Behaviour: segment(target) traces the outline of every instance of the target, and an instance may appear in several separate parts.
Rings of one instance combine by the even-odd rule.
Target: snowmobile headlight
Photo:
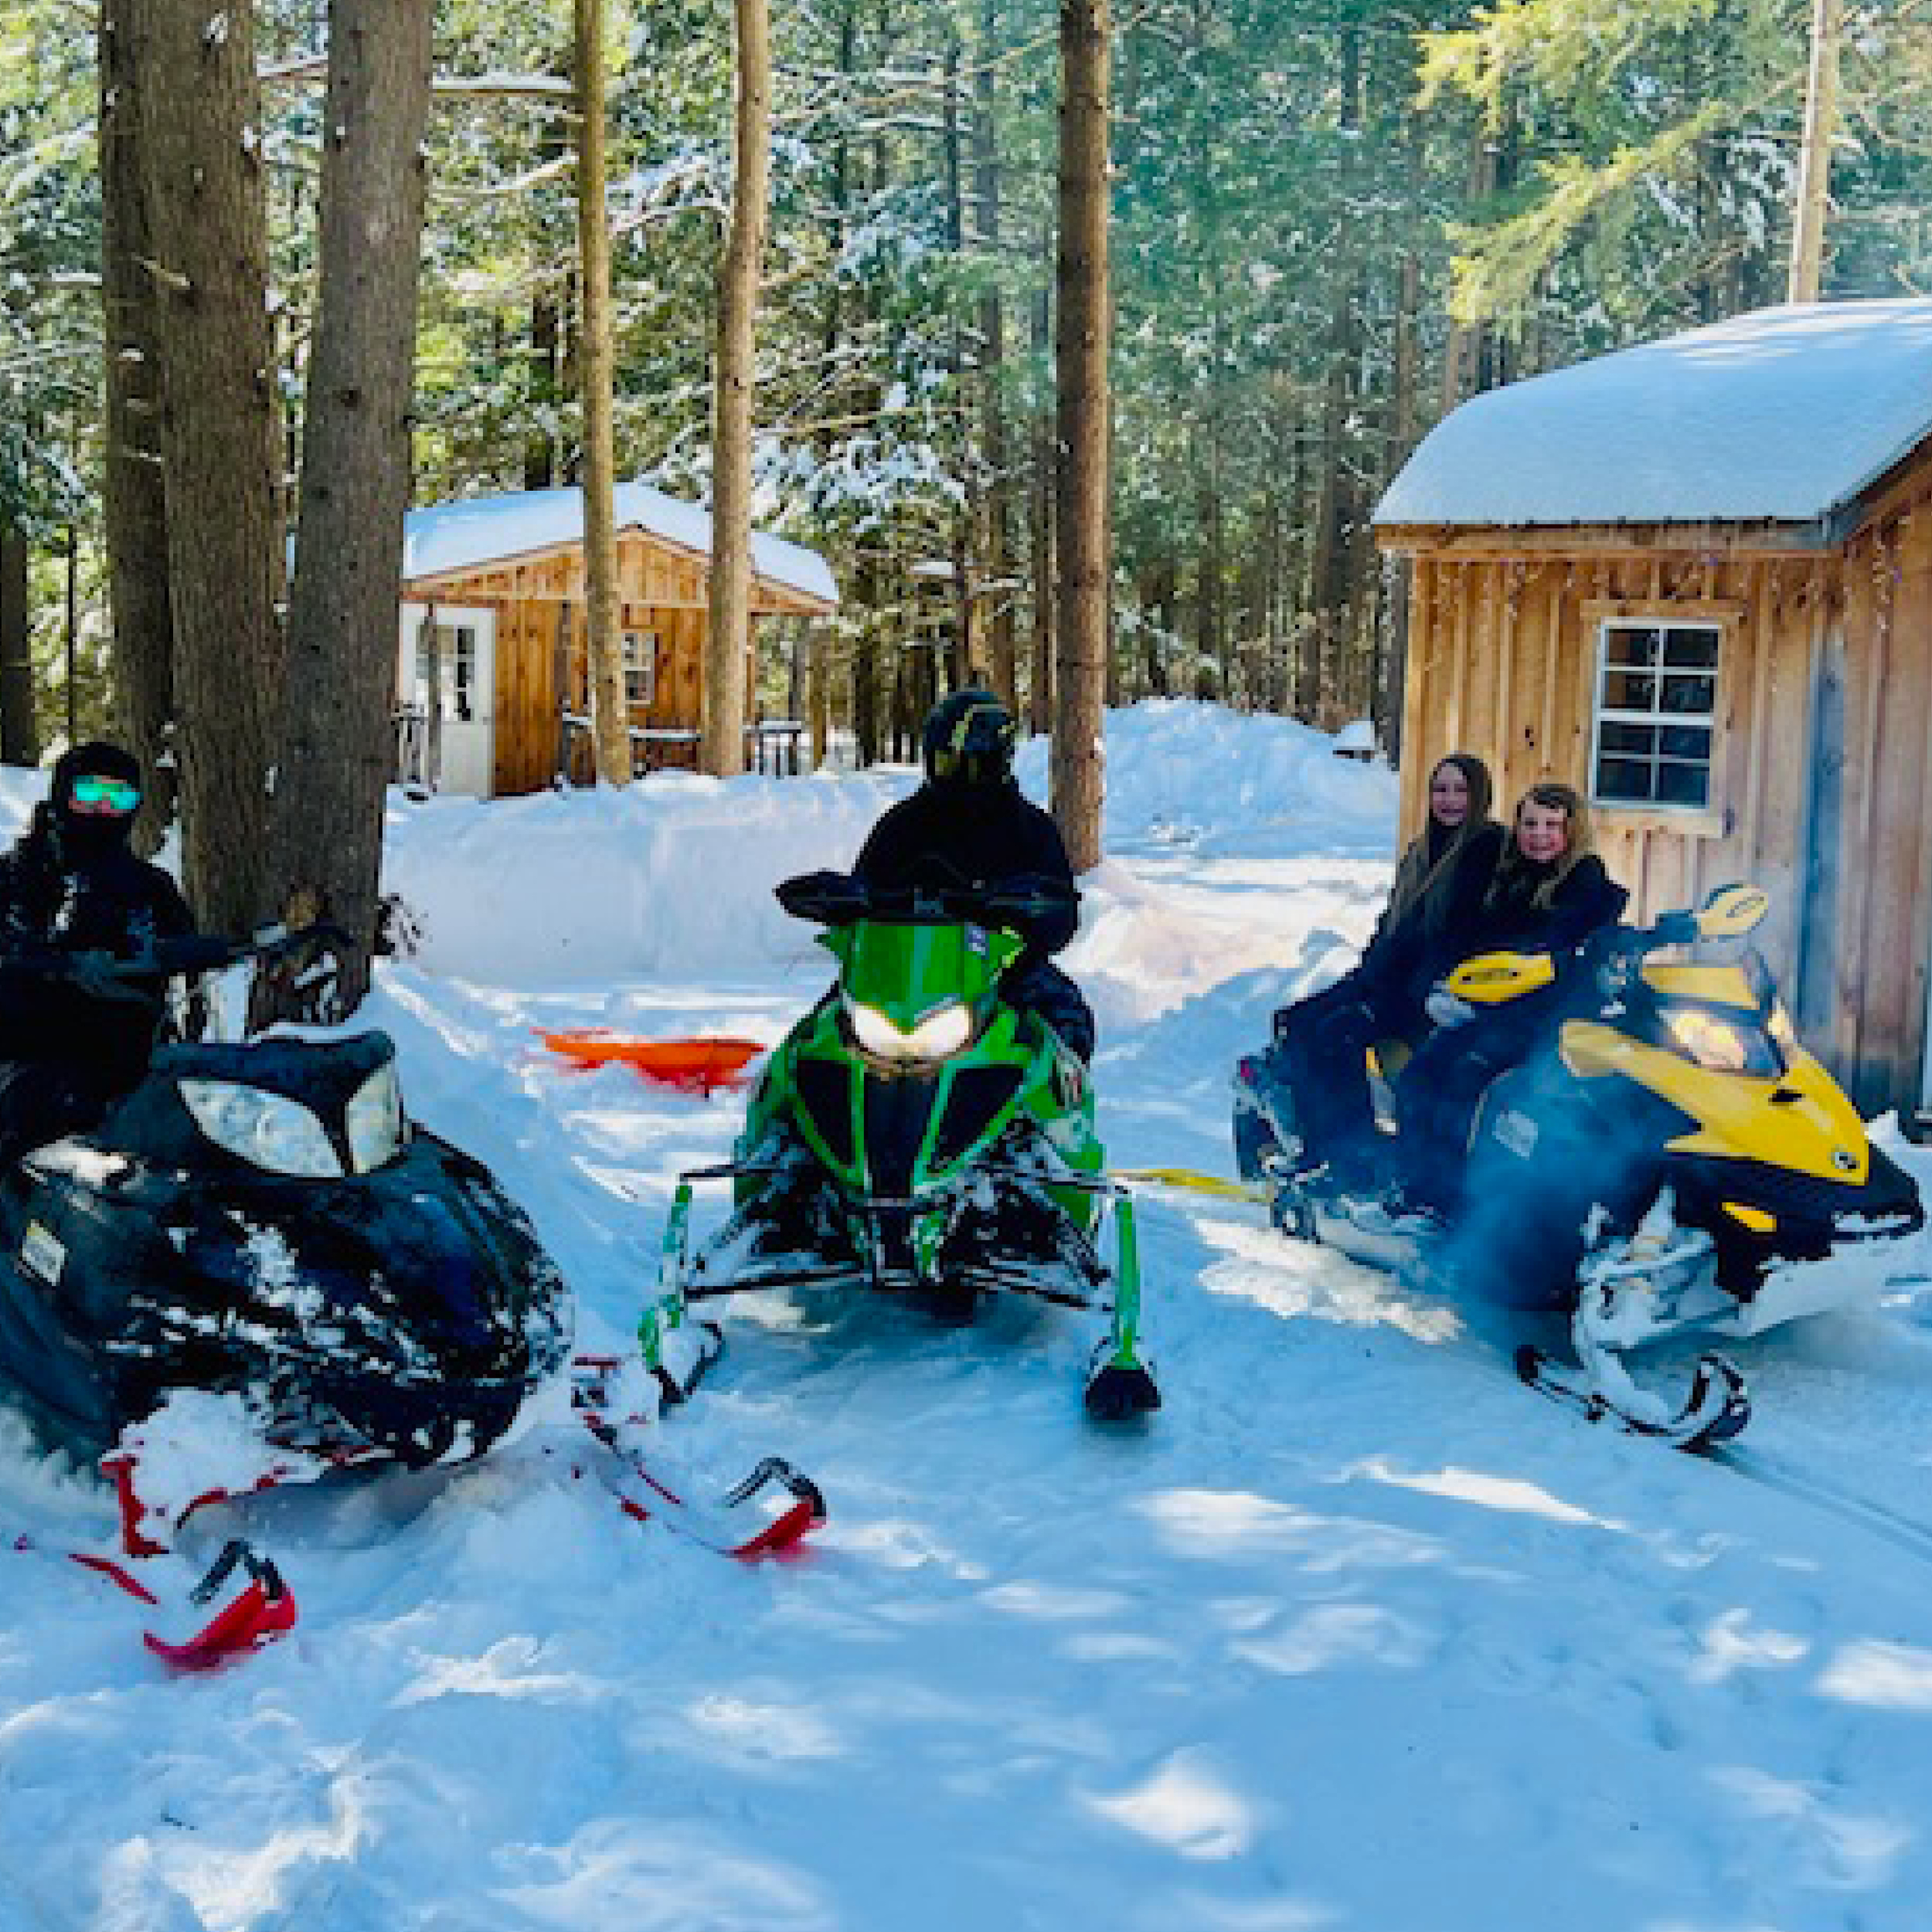
[[[368,1077],[347,1103],[345,1117],[346,1137],[355,1172],[366,1174],[386,1164],[399,1153],[403,1145],[403,1128],[400,1090],[393,1063],[386,1061]]]
[[[963,1050],[972,1039],[974,1028],[971,1010],[964,1002],[952,1002],[937,1009],[908,1031],[903,1031],[884,1012],[857,1002],[848,1002],[848,1012],[854,1037],[862,1050],[876,1060],[906,1063],[927,1063],[947,1059]]]
[[[220,1080],[184,1079],[178,1083],[183,1100],[199,1130],[215,1144],[267,1171],[309,1178],[342,1178],[343,1167],[318,1117],[307,1107],[287,1097],[244,1084]]]
[[[1743,1031],[1733,1023],[1699,1011],[1680,1011],[1669,1015],[1668,1027],[1675,1043],[1699,1066],[1711,1071],[1740,1073],[1750,1070],[1753,1057],[1751,1044]]]

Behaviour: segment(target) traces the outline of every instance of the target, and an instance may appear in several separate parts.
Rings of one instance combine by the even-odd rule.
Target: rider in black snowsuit
[[[196,924],[185,900],[168,875],[135,856],[128,843],[142,781],[138,762],[118,747],[96,741],[70,749],[56,762],[49,799],[36,808],[30,828],[0,859],[0,1162],[91,1122],[143,1077],[164,1013],[165,975],[118,979],[100,970],[108,961],[138,959],[158,941],[193,932]]]
[[[1097,1036],[1094,1017],[1077,985],[1049,957],[1069,944],[1077,928],[1079,897],[1063,840],[1053,818],[1021,794],[1011,770],[1017,730],[1012,716],[992,692],[966,689],[941,699],[924,723],[922,742],[926,780],[917,792],[888,810],[864,842],[852,876],[872,886],[1035,889],[1054,901],[1052,910],[1022,923],[1026,949],[1003,977],[1002,992],[1010,1004],[1037,1013],[1083,1061],[1091,1060]]]

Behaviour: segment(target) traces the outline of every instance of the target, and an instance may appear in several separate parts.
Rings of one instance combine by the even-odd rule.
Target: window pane
[[[1647,761],[1605,757],[1599,761],[1595,795],[1600,800],[1617,802],[1645,803],[1651,801],[1653,766]]]
[[[1645,757],[1654,756],[1658,750],[1658,728],[1655,726],[1606,719],[1600,727],[1599,750],[1607,753],[1622,753]]]
[[[1715,671],[1717,666],[1719,634],[1713,628],[1672,628],[1665,634],[1663,662],[1667,667],[1681,668],[1701,668]]]
[[[1657,767],[1657,801],[1676,805],[1703,807],[1709,802],[1709,767],[1697,764],[1664,763]]]
[[[1605,660],[1608,665],[1644,668],[1658,664],[1662,643],[1661,633],[1653,627],[1608,626],[1605,635]]]
[[[1672,714],[1709,716],[1714,709],[1715,681],[1708,675],[1668,675],[1662,679],[1662,710]]]
[[[1608,668],[1604,674],[1603,704],[1608,709],[1648,712],[1655,710],[1658,681],[1655,677],[1626,670]]]
[[[1708,764],[1710,760],[1712,733],[1708,727],[1692,726],[1672,726],[1662,729],[1657,749],[1667,757]]]

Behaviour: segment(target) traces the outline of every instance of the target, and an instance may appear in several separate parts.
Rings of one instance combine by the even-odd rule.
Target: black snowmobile
[[[389,1039],[371,1032],[349,1038],[162,1045],[142,1082],[94,1127],[28,1153],[0,1176],[0,1392],[16,1399],[55,1445],[102,1461],[117,1479],[129,1553],[157,1550],[209,1489],[230,1494],[352,1464],[388,1461],[414,1468],[479,1456],[507,1430],[529,1392],[561,1366],[570,1342],[570,1305],[563,1281],[526,1218],[480,1164],[406,1117]],[[167,1468],[170,1430],[155,1417],[183,1393],[220,1398],[257,1437],[258,1470],[248,1472],[247,1443],[234,1444],[234,1469]],[[203,973],[279,949],[193,937],[111,970],[125,978]]]
[[[1383,1201],[1339,1193],[1300,1162],[1291,1094],[1257,1056],[1236,1073],[1234,1134],[1243,1178],[1265,1183],[1277,1225],[1437,1286],[1509,1307],[1568,1312],[1576,1369],[1526,1346],[1517,1356],[1524,1379],[1587,1413],[1693,1447],[1735,1435],[1750,1413],[1740,1376],[1721,1356],[1706,1355],[1679,1410],[1631,1380],[1622,1357],[1646,1341],[1692,1331],[1750,1336],[1799,1316],[1869,1301],[1927,1273],[1923,1206],[1914,1181],[1868,1138],[1861,1116],[1820,1063],[1801,1046],[1763,961],[1745,943],[1768,905],[1758,888],[1733,885],[1645,930],[1613,929],[1586,947],[1564,1018],[1543,1049],[1498,1079],[1482,1097],[1470,1136],[1461,1210],[1446,1226],[1390,1213]],[[1472,1005],[1499,1003],[1550,985],[1556,970],[1548,955],[1499,953],[1464,961],[1447,984]],[[1682,947],[1699,956],[1666,964],[1653,955]]]

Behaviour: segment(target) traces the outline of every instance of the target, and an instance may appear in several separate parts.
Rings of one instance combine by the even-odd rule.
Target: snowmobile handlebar
[[[53,949],[15,953],[1,963],[16,971],[97,984],[202,974],[221,970],[247,960],[273,961],[311,947],[347,944],[349,935],[339,927],[319,923],[291,931],[279,925],[263,929],[244,940],[217,934],[188,934],[157,940],[143,952],[124,958],[99,950],[68,951]]]
[[[917,924],[978,924],[1026,934],[1031,927],[1066,910],[1067,895],[1048,879],[1022,879],[998,887],[879,886],[835,871],[823,871],[786,880],[776,889],[780,903],[793,916],[827,927],[841,927],[866,920]]]

